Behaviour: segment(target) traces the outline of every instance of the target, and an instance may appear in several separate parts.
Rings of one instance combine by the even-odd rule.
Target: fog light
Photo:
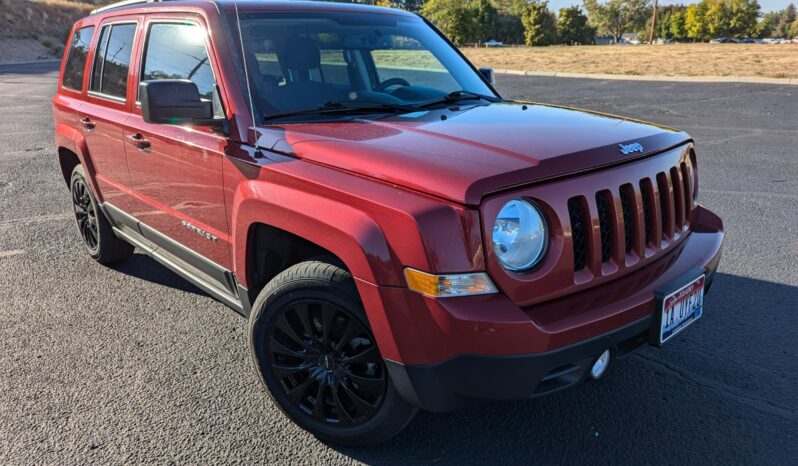
[[[605,372],[609,364],[610,358],[610,350],[605,350],[597,359],[593,365],[590,374],[593,379],[597,379],[601,377]]]

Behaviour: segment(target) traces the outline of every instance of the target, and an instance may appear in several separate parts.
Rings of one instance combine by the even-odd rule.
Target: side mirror
[[[139,93],[142,115],[145,122],[157,124],[189,125],[200,125],[207,126],[220,124],[222,121],[213,119],[213,107],[212,102],[202,100],[197,87],[195,83],[189,80],[152,80],[140,82]]]
[[[482,75],[490,84],[494,84],[495,82],[494,76],[494,72],[493,68],[479,68],[479,71]]]

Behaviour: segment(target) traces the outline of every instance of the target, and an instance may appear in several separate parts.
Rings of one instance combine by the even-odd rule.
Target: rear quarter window
[[[63,87],[80,91],[82,88],[85,71],[85,67],[92,37],[95,29],[93,25],[77,30],[73,35],[68,53],[63,75],[62,82]]]

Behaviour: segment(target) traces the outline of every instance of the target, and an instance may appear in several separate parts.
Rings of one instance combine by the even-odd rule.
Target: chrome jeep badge
[[[632,143],[627,145],[623,144],[619,144],[619,148],[621,153],[625,155],[628,155],[632,153],[637,152],[643,153],[645,148],[639,143]]]

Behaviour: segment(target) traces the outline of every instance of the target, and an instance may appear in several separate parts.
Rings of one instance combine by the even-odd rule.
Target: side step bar
[[[232,272],[228,270],[143,223],[107,202],[101,205],[101,209],[111,223],[115,234],[141,250],[166,267],[245,317],[248,313],[248,308],[242,300],[240,293],[244,293],[244,299],[248,300],[244,289],[239,286]]]

